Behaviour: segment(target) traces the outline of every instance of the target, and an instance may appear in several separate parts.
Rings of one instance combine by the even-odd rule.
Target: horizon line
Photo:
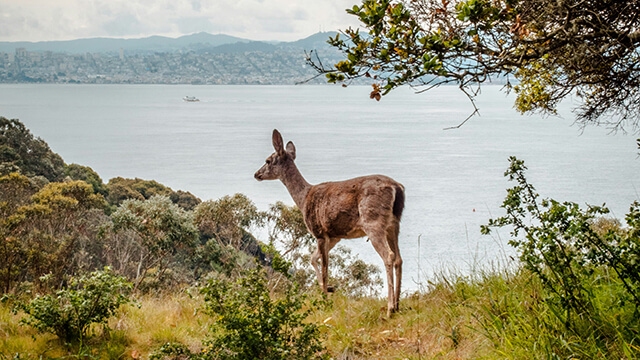
[[[149,35],[137,37],[119,37],[103,36],[87,37],[59,40],[0,40],[0,43],[28,43],[33,44],[59,42],[67,42],[85,40],[105,39],[110,40],[141,40],[156,37],[160,37],[175,40],[185,37],[201,34],[205,34],[215,36],[219,35],[226,36],[243,40],[247,40],[253,42],[293,42],[305,39],[314,35],[327,33],[340,32],[337,30],[331,30],[329,31],[318,31],[309,35],[301,37],[295,40],[286,41],[280,40],[256,40],[252,39],[220,32],[216,33],[212,33],[204,31],[196,32],[176,36],[153,34],[155,35]]]

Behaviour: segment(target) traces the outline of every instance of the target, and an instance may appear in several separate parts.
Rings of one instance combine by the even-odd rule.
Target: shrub
[[[310,359],[319,357],[318,353],[322,350],[320,328],[315,324],[304,321],[315,308],[315,303],[311,302],[306,295],[300,293],[296,285],[289,286],[284,293],[279,296],[271,295],[267,285],[266,273],[261,267],[246,271],[246,275],[233,283],[223,280],[212,280],[201,289],[205,302],[205,312],[214,318],[213,339],[205,343],[205,350],[209,358],[222,359]]]
[[[69,288],[58,291],[54,294],[38,296],[27,303],[18,302],[14,308],[14,314],[20,310],[24,311],[27,316],[21,320],[22,324],[29,325],[42,332],[53,333],[66,343],[74,344],[83,342],[91,325],[95,323],[100,324],[106,327],[107,321],[121,305],[131,302],[127,295],[133,285],[126,282],[124,278],[114,275],[108,267],[103,270],[93,272],[89,275],[71,279]]]
[[[135,290],[139,287],[145,279],[149,271],[153,268],[158,268],[153,280],[160,281],[168,268],[171,257],[179,249],[190,249],[194,247],[198,237],[198,231],[193,222],[193,216],[191,212],[186,211],[173,203],[167,196],[156,195],[147,200],[135,200],[131,199],[125,200],[111,216],[114,233],[130,231],[134,234],[133,240],[138,246],[140,250],[135,278]]]
[[[38,289],[46,289],[48,285],[52,285],[57,289],[64,285],[69,276],[77,272],[79,265],[76,258],[81,240],[92,237],[95,228],[89,224],[99,220],[101,211],[95,212],[96,209],[103,209],[105,205],[103,197],[93,193],[93,187],[82,181],[72,181],[63,183],[48,183],[28,200],[9,199],[13,204],[6,208],[5,217],[0,217],[0,235],[3,235],[3,251],[7,256],[8,271],[3,273],[7,291],[19,281],[32,281]],[[39,278],[46,274],[51,274],[48,284],[40,283]],[[15,183],[16,179],[13,174],[11,182]]]
[[[179,343],[166,343],[150,354],[150,360],[172,359],[215,360],[230,359],[238,360],[247,359],[266,359],[271,360],[324,358],[321,353],[324,349],[321,343],[321,333],[318,325],[305,321],[310,314],[317,309],[318,301],[311,301],[308,296],[300,292],[298,286],[289,281],[277,289],[286,288],[282,293],[275,295],[275,289],[270,289],[266,271],[258,266],[253,269],[244,271],[241,278],[233,282],[226,279],[212,279],[204,286],[200,288],[200,293],[204,295],[204,313],[212,317],[211,337],[203,342],[202,350],[194,353],[186,345]],[[289,265],[284,263],[281,270],[285,270]],[[283,276],[290,278],[285,272]]]
[[[174,360],[183,359],[199,360],[204,358],[202,354],[193,354],[186,345],[179,343],[171,343],[171,342],[163,345],[159,348],[150,353],[149,360],[157,360],[170,359]]]
[[[521,261],[525,267],[539,278],[545,290],[544,302],[553,317],[560,321],[568,333],[583,339],[594,338],[601,352],[608,353],[614,345],[627,350],[630,344],[637,347],[637,331],[640,321],[637,315],[640,307],[640,202],[633,203],[626,218],[628,227],[624,230],[612,225],[602,226],[608,221],[597,220],[609,212],[606,207],[590,206],[583,210],[575,203],[540,198],[534,187],[528,183],[524,174],[526,168],[521,160],[511,157],[509,167],[504,175],[518,184],[509,190],[502,206],[506,212],[505,216],[490,220],[488,225],[482,228],[483,233],[489,233],[491,227],[511,226],[512,239],[508,242],[519,251]],[[564,346],[564,353],[580,352],[580,344]]]

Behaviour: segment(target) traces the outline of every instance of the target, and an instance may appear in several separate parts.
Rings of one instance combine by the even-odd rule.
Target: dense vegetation
[[[507,225],[511,231],[511,243],[521,258],[464,276],[442,272],[414,294],[405,294],[399,313],[388,319],[377,290],[382,288],[378,270],[339,247],[332,252],[332,280],[339,292],[327,298],[319,293],[308,259],[313,243],[298,209],[278,202],[263,213],[242,193],[204,202],[187,192],[175,191],[151,180],[112,178],[106,185],[94,171],[84,166],[67,164],[17,120],[0,119],[0,258],[0,283],[3,300],[0,310],[0,358],[50,358],[70,356],[80,358],[222,359],[403,358],[494,358],[543,359],[582,358],[634,359],[640,357],[640,203],[632,204],[624,225],[606,216],[606,207],[587,207],[541,198],[527,181],[524,162],[512,157],[505,176],[515,182],[502,205],[506,215],[489,221],[483,232]],[[261,241],[250,233],[261,227],[267,238]]]
[[[298,294],[313,285],[309,262],[303,260],[312,244],[298,209],[278,202],[267,212],[258,211],[252,201],[241,193],[204,202],[187,192],[173,190],[155,181],[115,178],[105,184],[97,173],[88,167],[75,164],[68,165],[41,139],[34,137],[20,121],[0,118],[0,255],[4,260],[0,266],[0,288],[6,304],[26,316],[21,323],[40,331],[55,334],[68,351],[83,351],[83,344],[99,330],[94,326],[106,323],[119,307],[131,299],[124,294],[162,296],[207,282],[205,299],[219,295],[216,301],[221,302],[223,289],[247,273],[263,267],[267,270],[255,276],[251,291],[261,288],[268,294],[280,294],[287,314],[279,318],[287,328],[300,324],[311,310]],[[343,269],[358,269],[352,282],[342,272],[336,282],[345,284],[345,292],[362,293],[367,285],[380,282],[378,269],[363,262],[342,249],[334,266]],[[310,357],[320,349],[316,331],[301,333],[303,343],[312,347],[297,346],[299,353]],[[257,240],[249,230],[265,227],[269,239]],[[211,299],[207,313],[225,308],[213,304]],[[276,244],[287,249],[281,256],[276,248]],[[287,354],[287,344],[280,344],[281,352]],[[290,335],[284,342],[293,341]]]
[[[19,121],[0,117],[0,268],[0,359],[54,358],[103,359],[309,359],[432,358],[457,359],[640,359],[640,202],[632,203],[624,221],[609,218],[605,207],[579,205],[541,197],[527,180],[525,162],[511,157],[505,176],[514,183],[503,203],[504,214],[481,228],[487,234],[506,226],[518,257],[464,276],[443,271],[414,293],[405,295],[399,312],[389,319],[377,291],[382,285],[378,270],[339,247],[332,252],[332,281],[339,291],[329,297],[319,294],[309,262],[313,241],[298,209],[278,202],[263,213],[242,193],[204,202],[186,191],[175,191],[153,180],[114,178],[105,183],[90,167],[66,163]],[[349,29],[329,41],[348,57],[330,69],[324,68],[318,56],[307,61],[334,83],[364,77],[374,80],[371,98],[376,100],[403,84],[431,87],[454,82],[473,100],[479,84],[502,77],[516,93],[516,106],[521,112],[538,111],[553,113],[559,101],[573,93],[581,99],[577,118],[585,123],[604,122],[621,129],[627,123],[637,131],[640,99],[638,49],[640,39],[637,1],[540,0],[421,0],[411,1],[365,0],[347,11],[359,19],[369,34]],[[259,228],[268,238],[258,240],[252,233]]]

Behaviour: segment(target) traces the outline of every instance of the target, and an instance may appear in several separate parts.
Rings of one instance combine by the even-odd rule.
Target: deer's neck
[[[307,182],[299,171],[296,166],[292,166],[289,170],[281,180],[287,189],[296,204],[300,210],[304,210],[305,199],[312,185]]]

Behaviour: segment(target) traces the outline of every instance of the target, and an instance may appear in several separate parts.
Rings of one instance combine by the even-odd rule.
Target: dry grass
[[[309,320],[323,325],[328,353],[335,359],[416,359],[420,358],[463,359],[474,358],[488,346],[481,335],[467,328],[473,324],[471,313],[449,303],[450,291],[435,289],[427,294],[410,296],[402,299],[401,310],[390,319],[386,318],[386,300],[369,298],[355,299],[337,294],[331,296],[331,305],[316,312]],[[198,313],[197,309],[203,304],[201,298],[180,293],[161,296],[146,296],[139,300],[140,306],[124,306],[116,317],[110,319],[109,326],[112,330],[106,335],[100,328],[93,329],[96,336],[91,340],[89,353],[99,357],[113,359],[148,358],[149,353],[168,342],[179,342],[185,344],[193,351],[198,351],[206,337],[210,323],[209,317]],[[30,328],[19,325],[20,315],[12,315],[6,305],[0,308],[0,353],[9,358],[19,352],[22,358],[58,357],[70,354],[53,335],[39,334]]]
[[[450,291],[442,289],[436,289],[426,294],[416,294],[402,299],[400,311],[390,318],[386,318],[386,299],[352,299],[338,295],[333,296],[333,308],[317,313],[313,321],[326,324],[327,341],[326,346],[335,359],[469,359],[477,357],[491,346],[481,334],[473,329],[475,325],[472,308],[449,303]]]
[[[366,298],[350,298],[339,293],[331,295],[328,304],[311,315],[307,320],[322,325],[327,355],[334,359],[491,359],[514,358],[537,359],[545,358],[544,354],[530,350],[545,346],[552,350],[549,339],[551,327],[543,327],[536,320],[549,314],[541,311],[539,288],[526,273],[512,273],[508,271],[490,271],[470,277],[440,277],[432,282],[428,291],[402,296],[399,312],[390,318],[386,318],[386,299]],[[184,292],[146,297],[139,299],[140,306],[125,306],[109,322],[110,331],[104,334],[101,328],[94,328],[94,336],[83,353],[102,359],[147,359],[149,354],[167,342],[177,342],[187,345],[192,352],[198,352],[210,332],[211,318],[197,311],[203,304],[201,296],[190,297]],[[7,304],[1,304],[0,309],[0,359],[13,358],[13,354],[21,353],[20,359],[58,357],[71,354],[51,335],[37,333],[33,330],[19,325],[20,316],[11,314]],[[553,324],[549,318],[544,324]]]
[[[144,356],[167,342],[179,342],[188,346],[194,351],[201,347],[201,339],[205,338],[209,324],[209,317],[197,314],[197,309],[203,304],[198,297],[192,298],[184,293],[161,296],[147,296],[139,300],[140,307],[126,307],[117,318],[111,319],[110,324],[111,328],[124,331],[129,342],[124,355],[129,357]]]
[[[63,348],[54,335],[46,334],[39,334],[33,329],[19,325],[21,316],[12,313],[9,306],[3,304],[0,308],[0,354],[8,358],[12,358],[14,354],[18,353],[27,358],[56,357],[65,355],[67,353]]]
[[[160,296],[146,296],[138,300],[139,306],[123,306],[116,317],[109,320],[110,332],[104,332],[100,326],[92,328],[94,336],[81,352],[97,356],[102,359],[114,359],[147,358],[150,352],[168,342],[181,342],[196,351],[201,345],[201,339],[205,338],[209,324],[209,317],[198,315],[196,310],[201,306],[201,299],[193,298],[184,293],[179,293]],[[11,358],[18,352],[22,358],[48,358],[69,355],[77,355],[77,349],[71,352],[51,334],[39,334],[31,328],[19,325],[21,314],[15,315],[11,313],[8,305],[2,305],[0,309],[0,359]]]

